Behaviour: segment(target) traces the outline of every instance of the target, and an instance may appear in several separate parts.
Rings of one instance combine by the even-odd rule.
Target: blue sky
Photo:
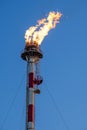
[[[35,130],[41,130],[39,129],[50,130],[87,130],[87,12],[87,1],[85,0],[42,0],[44,1],[38,0],[17,0],[13,1],[9,0],[8,1],[4,0],[0,0],[0,60],[0,129],[3,130],[9,129],[18,130],[24,130],[25,124],[25,100],[26,78],[26,63],[19,57],[25,45],[24,36],[25,32],[30,26],[35,25],[37,20],[47,16],[50,11],[60,11],[63,15],[60,21],[56,28],[50,31],[48,36],[44,40],[41,46],[42,52],[43,50],[44,57],[41,61],[40,68],[44,81],[42,85],[40,86],[41,90],[41,94],[36,96],[35,125]]]

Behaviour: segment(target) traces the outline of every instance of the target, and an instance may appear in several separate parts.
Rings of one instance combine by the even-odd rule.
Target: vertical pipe
[[[27,130],[34,130],[34,91],[33,93],[34,89],[34,81],[33,83],[34,79],[34,63],[32,57],[30,60],[29,58],[28,64],[27,68],[28,66],[28,71],[27,69],[28,73],[27,71],[28,75],[26,76],[28,76],[27,81],[28,79],[27,84]]]

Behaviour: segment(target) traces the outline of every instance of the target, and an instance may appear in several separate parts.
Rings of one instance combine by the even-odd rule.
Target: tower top
[[[27,45],[27,43],[22,54],[21,53],[21,57],[22,59],[27,61],[27,59],[34,58],[36,61],[40,59],[38,58],[43,58],[43,55],[40,49],[40,46],[33,44]]]

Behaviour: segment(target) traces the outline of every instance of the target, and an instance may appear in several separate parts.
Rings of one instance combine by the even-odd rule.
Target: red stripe
[[[34,104],[33,106],[32,104],[28,106],[28,122],[34,122]]]
[[[33,88],[34,86],[34,73],[30,72],[32,73],[29,73],[29,88]]]

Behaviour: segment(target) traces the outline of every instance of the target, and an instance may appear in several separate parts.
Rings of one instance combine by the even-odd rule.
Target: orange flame
[[[57,12],[50,12],[47,18],[41,19],[43,20],[39,20],[38,19],[37,24],[38,25],[30,27],[26,32],[25,35],[25,40],[27,45],[35,43],[33,44],[37,44],[40,45],[42,42],[45,36],[49,34],[48,33],[51,29],[55,28],[57,23],[59,23],[59,20],[62,15],[61,13]]]

